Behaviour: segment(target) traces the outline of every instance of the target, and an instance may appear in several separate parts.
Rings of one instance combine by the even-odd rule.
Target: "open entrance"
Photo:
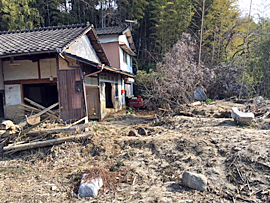
[[[58,97],[57,84],[55,83],[48,83],[50,84],[45,83],[43,84],[27,84],[23,85],[24,97],[26,97],[35,102],[45,107],[48,107],[52,105],[53,104],[58,102]]]
[[[107,82],[105,82],[105,94],[106,104],[106,108],[113,108],[114,106],[113,107],[112,96],[112,84]]]
[[[4,117],[4,112],[3,103],[4,97],[3,99],[3,94],[1,91],[0,96],[0,117]]]

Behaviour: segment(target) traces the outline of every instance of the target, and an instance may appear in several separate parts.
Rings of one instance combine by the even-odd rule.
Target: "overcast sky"
[[[252,16],[254,16],[254,18],[258,18],[260,14],[261,17],[270,17],[270,0],[252,0],[251,13]],[[250,6],[250,0],[237,0],[239,1],[239,5],[243,16],[248,15]]]

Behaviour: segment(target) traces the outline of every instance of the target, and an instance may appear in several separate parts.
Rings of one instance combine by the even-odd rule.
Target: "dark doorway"
[[[105,92],[106,104],[106,108],[113,108],[114,106],[113,107],[112,96],[112,87],[111,83],[109,83],[105,82]]]
[[[0,117],[4,117],[4,111],[3,104],[4,98],[3,97],[3,93],[0,93]]]
[[[27,84],[23,86],[24,96],[37,103],[40,104],[45,107],[48,107],[53,104],[58,102],[58,98],[57,85],[56,83],[51,83],[49,84]]]

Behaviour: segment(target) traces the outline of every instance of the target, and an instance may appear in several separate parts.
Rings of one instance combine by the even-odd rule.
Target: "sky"
[[[251,10],[251,14],[255,19],[259,17],[270,17],[270,0],[252,0]],[[242,16],[248,15],[250,6],[250,0],[237,0],[239,1],[238,5],[239,4],[242,14]]]

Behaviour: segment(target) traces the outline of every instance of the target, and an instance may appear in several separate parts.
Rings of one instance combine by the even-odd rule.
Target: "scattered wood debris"
[[[13,153],[18,151],[58,144],[68,141],[73,141],[77,139],[85,138],[89,137],[89,133],[84,133],[85,129],[89,127],[88,124],[88,117],[85,117],[75,122],[68,125],[62,123],[59,115],[60,109],[55,109],[60,103],[56,103],[48,107],[47,108],[27,98],[23,98],[31,105],[24,104],[20,104],[26,111],[25,119],[16,126],[11,120],[3,121],[2,123],[5,127],[5,131],[0,137],[0,152],[5,153]],[[84,124],[80,124],[80,123],[84,121]]]

